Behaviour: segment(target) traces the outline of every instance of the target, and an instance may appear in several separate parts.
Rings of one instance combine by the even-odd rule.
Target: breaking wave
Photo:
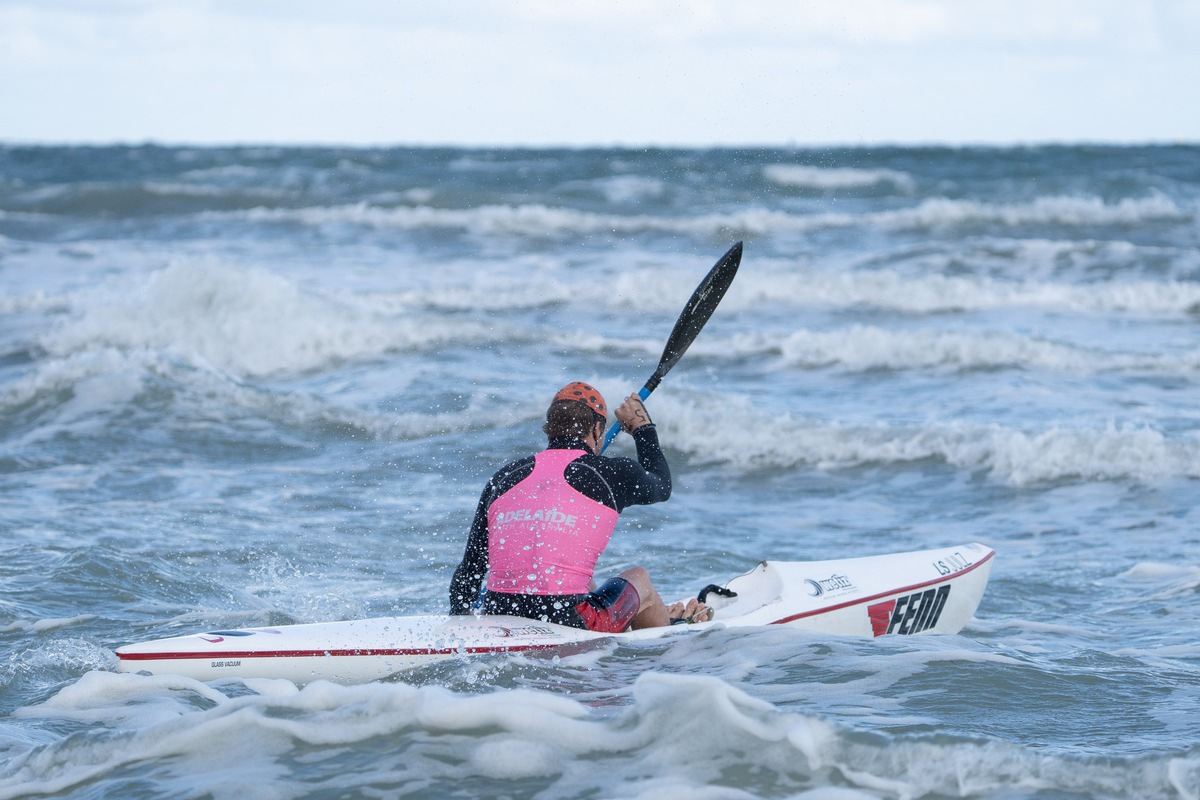
[[[114,286],[80,293],[74,300],[73,315],[39,338],[38,345],[55,358],[109,347],[124,350],[146,349],[211,364],[234,375],[245,377],[302,372],[346,360],[366,358],[386,353],[489,340],[510,334],[519,340],[520,334],[503,325],[477,320],[453,319],[408,308],[402,303],[307,292],[297,282],[265,271],[248,270],[203,262],[174,265],[150,275],[143,283],[133,286]]]
[[[902,192],[911,192],[915,187],[915,182],[909,174],[897,170],[885,169],[829,168],[788,164],[772,164],[763,168],[763,175],[767,180],[781,185],[825,191],[843,189],[857,189],[889,185]]]
[[[817,422],[764,413],[743,402],[735,405],[742,424],[731,427],[711,425],[714,414],[729,418],[731,401],[720,399],[679,401],[668,393],[655,401],[665,409],[661,416],[668,441],[700,464],[723,464],[750,471],[807,466],[828,471],[871,465],[905,465],[934,460],[1008,485],[1021,486],[1068,481],[1126,481],[1146,483],[1173,478],[1200,478],[1200,434],[1168,435],[1149,427],[1108,425],[1100,429],[1055,427],[1039,431],[1018,430],[994,424],[980,425],[963,422],[929,423],[920,426],[860,425]]]
[[[234,697],[190,679],[91,672],[38,705],[17,709],[16,717],[92,727],[50,744],[24,745],[4,769],[0,799],[89,788],[101,794],[151,771],[157,788],[183,795],[238,796],[245,776],[271,784],[273,796],[304,796],[323,783],[302,765],[352,750],[375,753],[360,769],[337,773],[337,793],[432,796],[534,786],[545,796],[576,798],[600,796],[618,786],[625,797],[698,797],[727,800],[769,796],[852,799],[938,797],[1004,797],[1017,785],[1068,796],[1194,797],[1200,788],[1200,762],[1194,752],[1143,758],[1094,758],[1048,754],[1019,744],[957,736],[865,735],[813,716],[781,710],[716,678],[647,673],[632,686],[632,705],[607,716],[576,700],[546,691],[520,689],[463,695],[441,688],[387,683],[345,688],[322,682],[299,689],[286,681],[246,680],[247,693]],[[703,731],[704,746],[697,746],[696,731]]]
[[[697,350],[712,355],[744,356],[759,353],[779,356],[785,365],[807,368],[835,365],[850,370],[897,370],[947,367],[966,370],[977,369],[1028,368],[1067,373],[1091,373],[1105,371],[1137,371],[1173,375],[1200,370],[1200,349],[1178,355],[1118,353],[1107,353],[1072,344],[1048,341],[1005,332],[947,332],[930,330],[896,331],[870,326],[856,325],[843,330],[815,332],[798,331],[779,339],[757,334],[746,334],[724,342],[707,342]]]
[[[857,226],[925,229],[938,227],[984,224],[1011,227],[1039,224],[1072,227],[1103,225],[1133,225],[1147,221],[1188,222],[1195,219],[1195,210],[1184,208],[1163,194],[1107,202],[1098,198],[1066,196],[1040,198],[1026,203],[997,204],[942,198],[928,198],[913,207],[862,214],[822,213],[807,215],[762,208],[750,208],[743,211],[689,216],[618,215],[536,204],[520,205],[488,205],[459,209],[418,206],[383,207],[363,202],[348,205],[287,209],[262,207],[238,212],[209,212],[206,216],[224,218],[231,215],[257,223],[288,223],[316,227],[334,224],[350,224],[373,228],[428,229],[456,229],[478,234],[507,234],[529,236],[553,236],[575,234],[656,232],[698,235],[728,234],[765,235]]]

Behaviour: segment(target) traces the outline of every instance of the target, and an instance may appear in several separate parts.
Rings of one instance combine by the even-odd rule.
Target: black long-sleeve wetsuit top
[[[624,457],[606,457],[594,454],[583,441],[575,437],[550,439],[548,449],[585,450],[586,454],[571,462],[565,470],[565,479],[571,487],[588,497],[620,512],[630,505],[644,505],[668,500],[672,490],[670,469],[659,443],[655,425],[649,424],[637,429],[632,435],[637,448],[637,460]],[[484,488],[471,527],[463,559],[453,575],[450,588],[451,614],[469,614],[488,573],[488,511],[492,502],[530,475],[535,465],[534,455],[510,463],[495,473]]]

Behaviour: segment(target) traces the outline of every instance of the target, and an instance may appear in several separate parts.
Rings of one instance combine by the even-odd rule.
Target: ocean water
[[[0,798],[831,798],[1200,798],[1200,149],[1194,146],[769,150],[487,150],[0,146]],[[706,330],[649,401],[676,478],[670,502],[625,513],[600,573],[645,564],[666,596],[681,597],[770,559],[830,559],[981,541],[999,552],[977,617],[959,635],[849,639],[771,628],[603,646],[568,655],[513,655],[450,661],[393,681],[353,687],[260,680],[211,682],[115,673],[114,647],[204,629],[441,612],[482,483],[505,461],[540,447],[539,418],[557,386],[581,378],[617,399],[648,378],[678,312],[707,269],[734,240],[746,242],[740,274]]]

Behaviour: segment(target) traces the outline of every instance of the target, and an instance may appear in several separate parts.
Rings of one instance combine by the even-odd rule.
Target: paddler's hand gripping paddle
[[[668,339],[657,367],[654,372],[637,393],[644,402],[657,387],[661,381],[682,357],[713,313],[734,279],[741,260],[743,243],[739,241],[732,246],[713,267],[696,289],[677,321]],[[620,431],[620,422],[614,422],[607,432],[600,453],[604,452]]]

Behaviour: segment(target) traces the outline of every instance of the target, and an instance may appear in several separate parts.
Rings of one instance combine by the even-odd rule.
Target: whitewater
[[[825,799],[962,798],[1200,798],[1200,149],[1194,146],[957,148],[472,150],[447,148],[0,147],[0,798],[317,798],[368,797]],[[990,587],[962,634],[856,640],[779,629],[721,630],[651,642],[608,642],[567,653],[464,657],[365,687],[250,679],[213,682],[117,673],[113,649],[129,642],[208,630],[442,612],[483,482],[507,460],[536,451],[547,400],[566,381],[587,380],[612,399],[636,390],[652,371],[678,312],[708,268],[737,239],[746,242],[740,275],[703,333],[648,402],[675,476],[669,503],[627,510],[598,568],[602,577],[641,563],[673,599],[769,560],[819,560],[982,542],[998,551]]]

